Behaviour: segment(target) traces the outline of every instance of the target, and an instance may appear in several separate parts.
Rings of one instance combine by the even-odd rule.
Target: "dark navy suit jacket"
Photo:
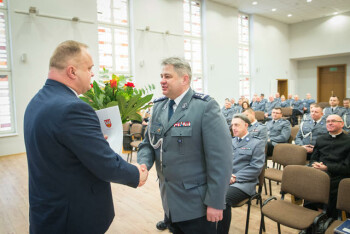
[[[104,233],[108,228],[114,217],[114,210],[110,182],[118,183],[137,188],[139,181],[139,173],[136,167],[126,162],[110,148],[108,142],[104,139],[99,122],[94,110],[87,104],[82,101],[66,86],[56,81],[48,79],[45,85],[31,100],[26,110],[24,118],[24,134],[28,160],[29,180],[29,197],[30,209],[29,213],[30,225],[30,233]]]

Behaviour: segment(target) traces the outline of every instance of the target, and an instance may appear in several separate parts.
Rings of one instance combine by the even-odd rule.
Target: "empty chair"
[[[269,197],[264,203],[262,209],[262,215],[259,234],[261,233],[263,228],[265,216],[276,222],[278,227],[278,233],[281,233],[280,228],[280,224],[292,228],[300,230],[304,230],[311,227],[315,230],[319,223],[327,219],[326,212],[329,197],[330,183],[329,175],[324,172],[310,167],[297,165],[289,165],[284,168],[281,189],[282,196],[281,200],[277,200],[276,197]],[[288,201],[283,200],[286,193],[289,193],[297,197],[310,201],[324,204],[324,211],[315,211],[292,203]]]
[[[339,183],[337,201],[337,208],[339,211],[338,220],[333,221],[333,222],[327,229],[325,233],[328,234],[332,234],[334,233],[334,229],[343,223],[342,219],[341,212],[342,211],[350,212],[350,195],[349,197],[350,191],[350,178],[346,178],[348,179],[344,179]]]
[[[281,165],[285,167],[285,166],[290,165],[305,165],[306,163],[307,152],[306,151],[302,146],[285,143],[281,143],[276,145],[273,151],[272,160],[273,162]],[[270,195],[272,195],[271,181],[281,182],[282,181],[282,177],[283,171],[279,169],[275,168],[268,168],[266,169],[265,170],[265,179],[269,180]]]
[[[255,111],[255,118],[256,118],[258,122],[264,122],[265,116],[264,117],[264,112],[262,111]]]
[[[293,143],[293,141],[294,141],[299,130],[299,125],[297,125],[291,128],[291,135],[289,139],[288,143]]]
[[[132,161],[132,153],[135,151],[137,151],[139,145],[142,141],[142,124],[134,123],[131,127],[129,137],[131,137],[131,141],[130,145],[132,149],[131,150],[130,157],[128,153],[127,161]]]

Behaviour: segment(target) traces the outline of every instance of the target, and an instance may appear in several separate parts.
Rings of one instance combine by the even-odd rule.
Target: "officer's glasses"
[[[327,124],[339,122],[343,122],[341,121],[331,120],[327,120],[326,122]]]

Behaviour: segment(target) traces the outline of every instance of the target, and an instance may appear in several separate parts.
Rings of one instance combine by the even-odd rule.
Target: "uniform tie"
[[[276,121],[274,119],[272,123],[275,124]]]
[[[168,118],[168,122],[170,120],[173,114],[174,110],[173,111],[173,106],[175,103],[175,101],[174,100],[170,100],[169,103]]]
[[[238,138],[238,142],[241,142],[242,140],[242,138]]]
[[[314,126],[316,126],[317,122],[315,120],[314,122]]]
[[[334,113],[334,108],[330,108],[332,109],[332,113]]]

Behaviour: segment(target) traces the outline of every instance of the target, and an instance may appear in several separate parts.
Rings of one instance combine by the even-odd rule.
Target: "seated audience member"
[[[267,99],[264,98],[264,94],[262,92],[260,98],[262,103],[265,105],[266,105],[267,101],[268,103]]]
[[[247,116],[247,117],[251,123],[248,128],[250,135],[258,138],[262,140],[266,143],[267,141],[268,136],[267,135],[267,126],[257,121],[255,117],[255,111],[251,108],[249,108],[245,110],[244,109],[243,114]]]
[[[311,113],[305,113],[303,116],[302,120],[301,121],[311,120],[312,118],[311,117]],[[315,106],[319,104],[313,103],[311,104],[310,105],[310,110]]]
[[[269,97],[269,101],[270,102],[266,103],[265,113],[265,117],[267,117],[271,116],[271,114],[272,110],[276,107],[280,107],[280,104],[278,100],[275,100],[273,96],[271,94]]]
[[[250,106],[252,109],[254,105],[255,107],[257,103],[256,101],[256,97],[253,97],[252,100],[251,104],[250,102]]]
[[[242,112],[246,109],[250,108],[250,106],[248,102],[247,101],[243,101],[242,104]]]
[[[241,97],[238,101],[238,103],[234,108],[234,114],[237,114],[242,112],[242,106],[243,100]]]
[[[347,132],[349,133],[350,131],[350,107],[349,109],[350,105],[350,98],[345,98],[343,101],[344,111],[343,118],[344,122],[344,126],[343,129]]]
[[[311,120],[307,120],[302,122],[300,126],[300,128],[296,136],[295,143],[296,145],[300,145],[304,147],[306,149],[307,153],[307,160],[310,160],[313,150],[317,138],[322,135],[327,134],[326,121],[323,117],[323,109],[319,105],[315,105],[311,110]]]
[[[235,99],[233,98],[232,97],[230,101],[232,105],[232,107],[236,106]]]
[[[268,133],[267,152],[267,156],[271,156],[275,145],[279,143],[287,143],[291,134],[291,127],[289,121],[281,118],[282,117],[282,113],[281,108],[277,107],[272,110],[272,120],[268,121],[266,125],[267,125]]]
[[[294,101],[293,96],[294,95],[290,94],[288,95],[288,99],[286,100],[289,104],[289,106],[293,106],[292,105]]]
[[[304,109],[303,107],[304,113],[310,113],[310,105],[313,103],[315,103],[315,100],[313,99],[311,99],[311,95],[312,94],[308,93],[307,92],[306,97],[303,101]]]
[[[324,115],[326,118],[330,115],[335,114],[341,116],[343,115],[345,111],[343,107],[338,106],[339,104],[339,98],[336,96],[331,96],[329,102],[330,107],[328,107],[324,108]]]
[[[218,222],[217,231],[218,234],[227,234],[229,231],[231,220],[231,207],[248,198],[256,193],[256,186],[258,182],[258,178],[265,163],[265,142],[251,135],[248,131],[248,127],[250,123],[249,119],[245,115],[239,114],[241,115],[234,115],[232,121],[232,130],[235,137],[232,140],[233,150],[232,175],[229,188],[226,195],[226,208],[223,213],[223,220]]]
[[[292,110],[291,122],[292,126],[298,125],[298,115],[303,115],[304,111],[303,109],[304,107],[303,102],[300,100],[298,95],[295,95],[294,97],[294,101],[292,105],[293,111]]]
[[[330,134],[320,135],[317,139],[309,165],[316,169],[326,172],[330,177],[330,187],[329,200],[327,212],[329,216],[336,219],[337,217],[337,212],[336,207],[338,187],[339,183],[342,179],[350,177],[350,135],[344,134],[342,130],[344,123],[341,117],[337,115],[329,115],[326,120],[327,130]],[[315,210],[324,208],[320,204],[305,201],[304,206]]]
[[[280,107],[284,107],[283,108],[285,107],[289,107],[289,102],[286,100],[284,95],[282,95],[281,98]]]
[[[224,117],[227,122],[228,126],[230,126],[232,119],[233,113],[234,115],[234,110],[231,105],[232,105],[230,101],[226,99],[225,104],[221,111]]]
[[[256,111],[263,111],[264,113],[265,109],[265,104],[261,102],[261,98],[258,96],[256,99],[256,103],[255,107],[251,107]]]
[[[278,91],[275,95],[275,100],[279,102],[281,102],[280,94]]]

